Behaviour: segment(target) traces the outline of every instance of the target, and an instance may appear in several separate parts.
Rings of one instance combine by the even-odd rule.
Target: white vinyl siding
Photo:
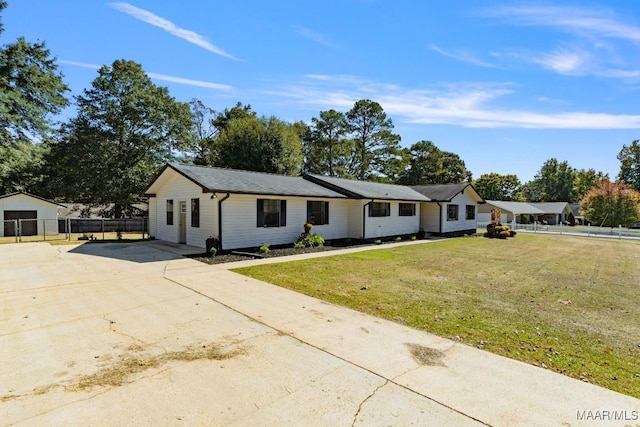
[[[37,235],[57,235],[59,230],[58,227],[58,206],[28,195],[22,194],[16,194],[16,195],[0,199],[0,220],[4,220],[4,211],[37,211]],[[4,226],[0,226],[0,237],[4,237]]]
[[[156,238],[157,228],[157,197],[150,197],[148,200],[148,234],[152,237]]]
[[[368,216],[365,218],[366,222],[366,232],[365,239],[396,236],[400,235],[417,234],[419,230],[419,207],[415,206],[417,215],[413,216],[399,216],[399,202],[395,201],[390,202],[390,215],[381,217],[372,217]]]

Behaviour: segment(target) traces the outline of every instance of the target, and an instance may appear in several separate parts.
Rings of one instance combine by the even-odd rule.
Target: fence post
[[[619,240],[621,240],[622,228],[622,227],[619,223],[618,232],[619,236]]]
[[[14,228],[15,238],[16,243],[20,242],[19,241],[18,236],[19,233],[18,228],[18,220],[13,220],[14,224]]]

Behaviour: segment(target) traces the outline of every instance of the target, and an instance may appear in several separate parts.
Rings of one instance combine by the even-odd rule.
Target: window
[[[399,216],[415,216],[416,214],[416,205],[413,203],[400,203],[399,206]]]
[[[329,202],[323,201],[307,201],[307,222],[316,225],[323,225],[329,223]]]
[[[476,209],[475,205],[466,205],[466,220],[474,220],[476,216]]]
[[[199,220],[200,216],[199,211],[199,199],[195,198],[197,199],[191,199],[191,227],[199,227]]]
[[[369,206],[369,217],[381,217],[390,216],[390,202],[372,202]]]
[[[459,206],[457,205],[456,205],[451,204],[447,205],[447,221],[456,221],[458,220],[458,216]]]
[[[286,226],[286,200],[268,199],[257,199],[257,227],[281,227]]]
[[[166,203],[166,224],[169,225],[173,225],[173,200],[167,200]]]

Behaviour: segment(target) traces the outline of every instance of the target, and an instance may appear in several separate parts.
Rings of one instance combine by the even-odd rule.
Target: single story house
[[[58,223],[59,209],[64,208],[64,206],[54,201],[24,192],[15,192],[0,197],[0,213],[2,214],[3,226],[0,230],[0,237],[4,237],[20,235],[22,236],[43,235],[58,235]]]
[[[542,222],[552,225],[560,224],[565,221],[571,210],[568,202],[531,202],[527,203],[523,202],[501,201],[487,200],[485,204],[479,207],[479,222],[491,222],[490,213],[492,209],[497,208],[502,210],[501,221],[504,224],[511,223],[515,220],[518,223],[531,223],[535,221]]]
[[[293,243],[303,231],[306,221],[314,224],[313,232],[321,234],[325,239],[348,238],[365,239],[419,233],[420,203],[430,199],[405,186],[351,180],[313,175],[294,177],[265,173],[170,163],[163,168],[145,191],[149,204],[149,235],[158,239],[204,247],[207,237],[214,236],[220,240],[222,249],[231,249]]]
[[[451,237],[474,234],[477,228],[477,213],[478,205],[484,203],[484,200],[470,183],[426,185],[413,186],[411,188],[430,199],[428,203],[421,203],[420,227],[428,233],[440,236]]]

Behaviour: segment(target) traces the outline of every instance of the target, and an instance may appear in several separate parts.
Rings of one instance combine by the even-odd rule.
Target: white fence
[[[584,226],[579,225],[573,226],[569,226],[561,224],[557,225],[545,225],[537,223],[531,224],[522,224],[513,222],[506,225],[517,231],[522,231],[536,233],[544,233],[557,234],[574,235],[592,237],[601,237],[622,239],[625,238],[640,239],[640,229],[630,229],[622,226],[614,227],[600,227],[588,225]],[[477,228],[479,232],[484,232],[488,223],[478,223]]]

